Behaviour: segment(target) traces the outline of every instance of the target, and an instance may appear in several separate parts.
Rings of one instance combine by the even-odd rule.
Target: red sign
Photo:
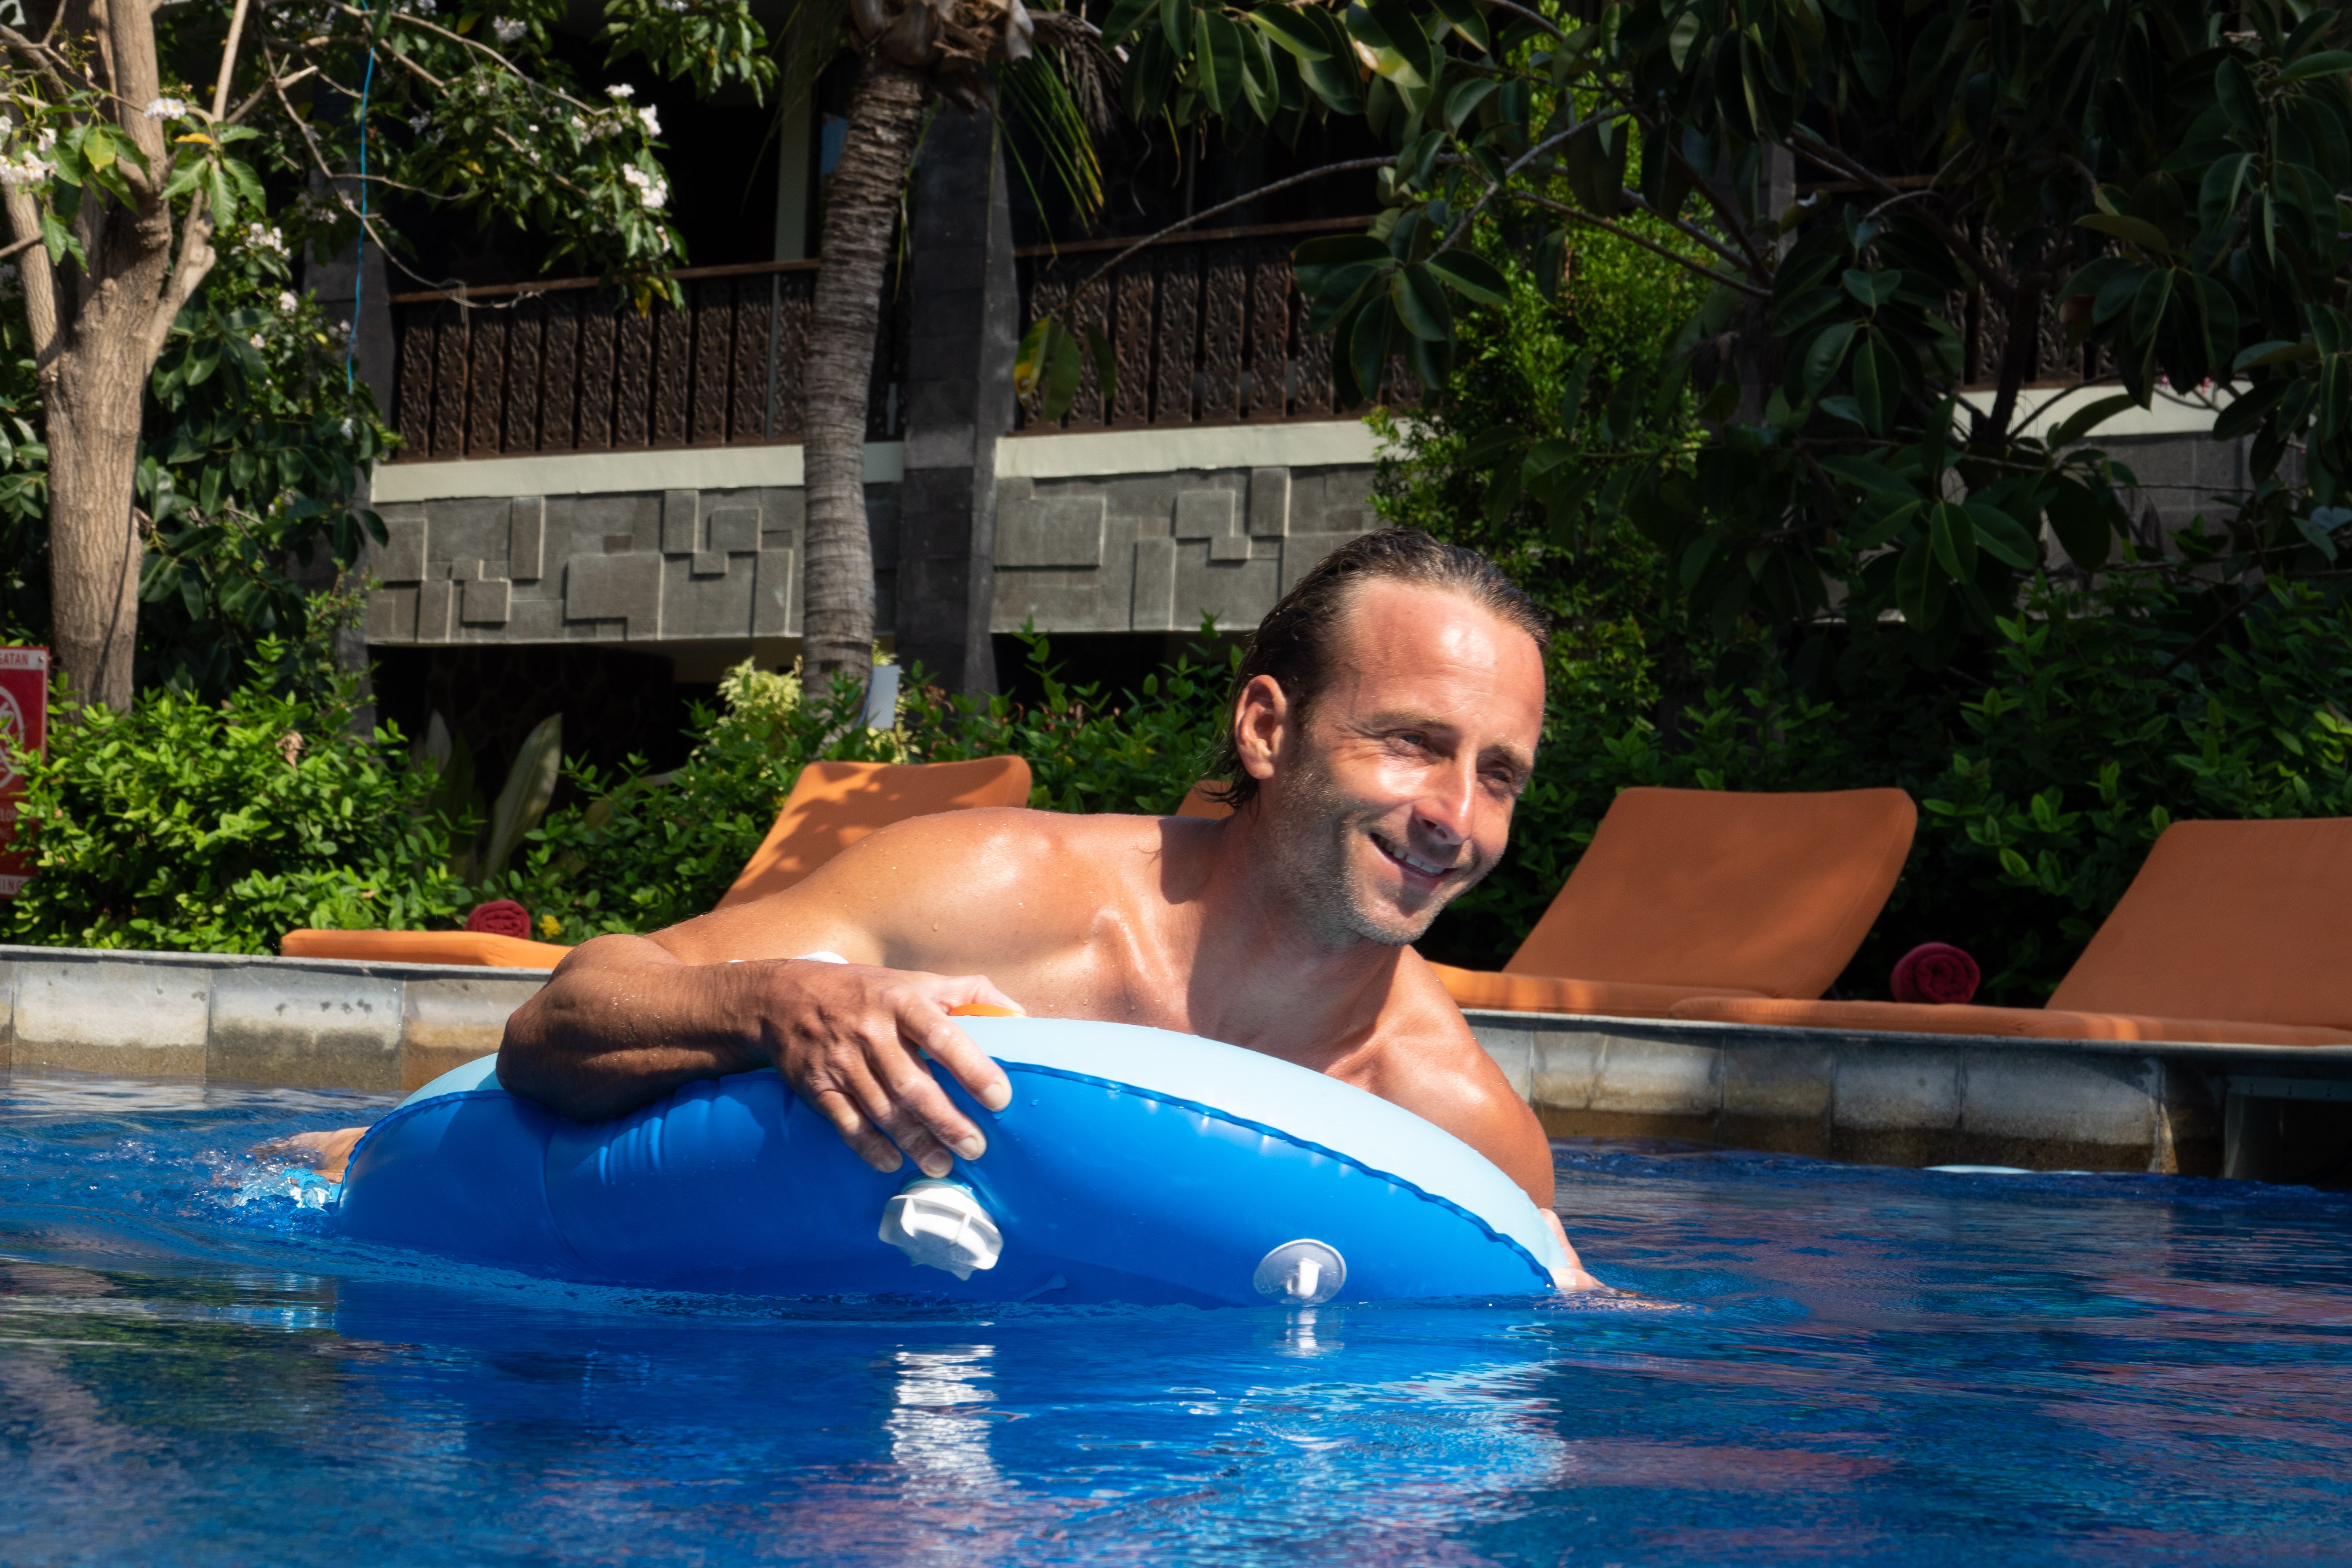
[[[14,897],[32,873],[31,857],[13,848],[23,783],[16,760],[22,753],[37,753],[45,750],[49,655],[46,648],[0,647],[0,897]]]

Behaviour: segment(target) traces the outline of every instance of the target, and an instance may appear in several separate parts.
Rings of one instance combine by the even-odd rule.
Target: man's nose
[[[1433,769],[1420,799],[1415,804],[1416,821],[1424,830],[1449,845],[1458,844],[1470,837],[1475,791],[1475,764],[1466,763]]]

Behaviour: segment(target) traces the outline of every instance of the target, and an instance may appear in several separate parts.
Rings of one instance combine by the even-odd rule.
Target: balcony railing
[[[1051,426],[1024,417],[1022,428],[1032,432],[1241,423],[1336,417],[1348,413],[1335,403],[1328,334],[1309,331],[1291,268],[1291,249],[1319,233],[1362,233],[1370,219],[1349,217],[1176,236],[1129,258],[1111,273],[1095,277],[1101,266],[1134,242],[1113,239],[1019,252],[1025,324],[1050,311],[1080,327],[1099,329],[1116,348],[1116,385],[1107,405],[1091,355],[1087,356],[1079,389],[1065,418]]]
[[[646,312],[587,278],[393,296],[398,356],[394,416],[406,460],[791,442],[802,439],[808,331],[816,262],[800,261],[680,270],[683,308],[663,303]],[[886,294],[868,405],[868,438],[893,439],[904,430],[898,387],[905,315]]]
[[[800,261],[680,270],[683,307],[662,303],[645,312],[587,278],[393,296],[398,353],[394,416],[407,460],[792,442],[803,439],[807,338],[816,262]],[[1025,326],[1040,310],[1075,305],[1066,318],[1103,329],[1118,352],[1116,395],[1106,407],[1090,358],[1075,405],[1054,428],[1074,430],[1335,417],[1328,336],[1308,331],[1290,268],[1290,248],[1316,233],[1360,232],[1368,219],[1350,218],[1211,232],[1163,240],[1098,279],[1089,276],[1132,241],[1100,241],[1016,252]],[[900,437],[907,301],[897,287],[886,294],[867,416],[870,440]]]

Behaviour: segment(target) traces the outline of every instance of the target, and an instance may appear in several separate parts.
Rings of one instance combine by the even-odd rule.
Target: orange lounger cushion
[[[1654,1018],[1669,1017],[1675,1004],[1693,997],[1754,997],[1754,993],[1621,982],[1595,981],[1467,970],[1433,963],[1430,965],[1461,1008]]]
[[[428,964],[450,964],[541,969],[554,967],[572,951],[571,947],[483,932],[426,931],[332,931],[300,929],[288,932],[279,944],[283,956]]]
[[[2179,822],[2166,829],[2134,880],[2051,998],[2052,1008],[2184,1019],[2221,1019],[2352,1028],[2352,968],[2344,959],[2352,942],[2352,818]]]
[[[2301,1046],[2352,1044],[2352,1032],[2317,1026],[2210,1019],[2181,1019],[2037,1008],[1754,998],[1699,997],[1675,1004],[1669,1016],[1675,1019],[1833,1030],[1989,1036],[2029,1038]]]
[[[1031,789],[1031,769],[1022,757],[1006,755],[949,763],[896,764],[820,762],[803,767],[769,834],[717,907],[722,909],[755,900],[793,886],[855,843],[880,828],[909,818],[960,809],[1026,805]]]
[[[1532,1010],[1589,1012],[1614,1012],[1616,1005],[1558,1006],[1559,993],[1504,987],[1505,978],[1546,977],[1593,985],[1670,988],[1679,995],[1818,996],[1851,960],[1902,871],[1916,826],[1916,809],[1906,793],[1893,788],[1806,794],[1750,794],[1642,787],[1620,793],[1563,888],[1499,975],[1482,975],[1476,995],[1498,998],[1463,1005]],[[1633,1016],[1658,1016],[1651,990],[1621,992]]]

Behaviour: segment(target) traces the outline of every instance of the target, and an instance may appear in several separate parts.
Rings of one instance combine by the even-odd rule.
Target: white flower
[[[250,335],[249,342],[255,349],[259,350],[266,347],[265,340],[261,334],[257,333]]]
[[[150,120],[174,120],[187,118],[191,112],[191,106],[184,100],[168,97],[160,97],[146,104],[143,113]]]
[[[634,87],[626,83],[610,84],[606,89],[608,95],[617,100],[628,100],[634,96]]]
[[[0,140],[4,140],[14,132],[16,126],[12,118],[4,112],[0,112]]]
[[[53,128],[44,127],[38,134],[36,144],[37,152],[47,154],[54,147],[56,142],[56,132]]]
[[[349,439],[352,437],[354,430],[353,421],[347,417],[340,423],[340,433],[342,438]]]
[[[281,290],[278,296],[277,301],[278,310],[282,312],[289,313],[297,310],[298,302],[296,296],[290,291]]]
[[[666,183],[637,167],[631,166],[622,169],[624,181],[637,192],[641,204],[646,210],[658,210],[666,204],[667,190]]]
[[[661,134],[656,106],[648,105],[637,110],[636,113],[646,129],[647,135],[656,137]]]
[[[492,20],[492,28],[499,43],[503,46],[510,46],[524,37],[528,29],[525,23],[503,17],[499,17]]]
[[[52,165],[28,153],[16,158],[0,158],[0,185],[18,186],[35,184],[46,179],[52,171]]]
[[[243,245],[251,249],[272,253],[284,258],[289,254],[281,232],[277,228],[255,222],[247,225],[242,236]]]

